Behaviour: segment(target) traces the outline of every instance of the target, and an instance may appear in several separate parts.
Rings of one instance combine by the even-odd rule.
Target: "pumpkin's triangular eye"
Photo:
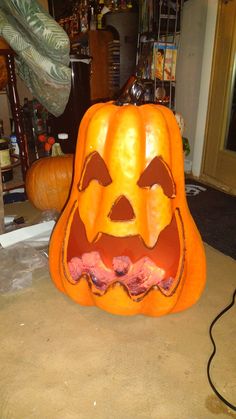
[[[80,192],[81,191],[82,191],[89,185],[90,181],[94,179],[98,181],[102,186],[106,186],[110,184],[112,181],[106,165],[104,161],[98,152],[93,152],[86,158],[82,172],[78,187]]]
[[[169,168],[162,158],[156,156],[145,169],[141,175],[137,183],[139,187],[144,188],[151,188],[153,185],[158,184],[161,186],[165,194],[170,198],[175,196],[175,186],[171,172]]]

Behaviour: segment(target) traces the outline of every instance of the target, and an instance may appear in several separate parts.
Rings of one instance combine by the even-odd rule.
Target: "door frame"
[[[215,44],[213,56],[211,80],[210,85],[209,98],[206,122],[204,147],[200,179],[229,193],[236,194],[236,178],[235,174],[236,160],[236,153],[225,149],[224,147],[229,121],[229,107],[231,110],[231,104],[233,91],[234,81],[236,74],[236,61],[235,57],[236,51],[236,2],[230,0],[226,3],[221,0],[219,3],[215,36]],[[221,35],[222,25],[227,28],[228,43],[224,43],[224,48],[223,48]],[[227,18],[228,25],[224,25]]]

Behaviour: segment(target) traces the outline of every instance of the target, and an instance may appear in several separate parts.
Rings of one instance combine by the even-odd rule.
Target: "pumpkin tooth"
[[[129,258],[125,256],[119,256],[113,259],[113,265],[112,269],[108,269],[103,262],[98,252],[84,253],[81,257],[73,257],[68,263],[70,274],[75,281],[80,279],[79,278],[84,275],[89,276],[94,286],[101,291],[105,291],[111,284],[117,282],[117,269],[121,278],[119,282],[126,286],[130,294],[134,295],[138,295],[144,292],[154,285],[158,284],[162,281],[165,281],[165,271],[154,264],[149,258],[145,257],[133,264],[131,262]],[[166,284],[167,289],[167,283],[163,282],[163,288]]]
[[[172,266],[171,271],[168,268],[168,273],[150,258],[146,256],[139,258],[134,261],[129,257],[124,255],[116,256],[111,255],[111,247],[109,249],[110,259],[110,264],[107,264],[107,260],[103,253],[107,242],[111,246],[111,241],[104,242],[104,236],[107,240],[108,236],[101,234],[100,238],[97,242],[99,247],[97,251],[94,244],[89,245],[88,250],[78,257],[72,257],[68,264],[69,271],[75,285],[82,277],[86,277],[93,292],[97,295],[102,295],[108,291],[111,285],[118,283],[125,287],[127,293],[133,298],[140,298],[152,289],[159,291],[166,296],[172,295],[179,282],[179,277],[182,273],[182,269],[183,259],[178,257],[179,262],[178,266]],[[179,215],[179,211],[177,209],[177,218],[172,220],[165,233],[166,237],[159,240],[169,240],[168,231],[170,230],[172,236],[176,234],[176,239],[179,235],[183,235],[177,226],[182,225],[178,219]],[[160,243],[156,245],[157,253],[163,251]],[[114,243],[115,253],[118,249],[115,245],[117,238],[112,237],[112,243]],[[135,244],[137,239],[141,244],[142,240],[141,237],[133,238]],[[80,241],[86,239],[86,235],[84,231],[84,237],[80,236]],[[129,240],[126,236],[125,240]],[[81,229],[82,234],[84,229]]]
[[[155,234],[149,234],[148,230],[142,233],[142,241],[143,241],[145,246],[150,249],[154,247],[157,242],[158,238],[158,234],[154,235]]]

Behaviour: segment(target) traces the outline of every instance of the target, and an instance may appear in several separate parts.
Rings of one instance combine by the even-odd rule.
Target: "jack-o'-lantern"
[[[205,283],[205,256],[200,235],[190,214],[185,197],[182,142],[178,126],[172,111],[163,106],[152,104],[140,104],[107,102],[93,105],[85,114],[80,125],[74,164],[74,174],[70,197],[52,233],[49,258],[52,279],[60,290],[82,305],[95,305],[111,313],[129,315],[140,313],[153,316],[159,316],[184,309],[197,302]]]

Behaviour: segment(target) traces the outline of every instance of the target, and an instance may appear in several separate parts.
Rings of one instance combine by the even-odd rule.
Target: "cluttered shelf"
[[[4,135],[3,121],[1,118],[0,123],[0,160],[1,176],[2,190],[4,193],[12,190],[24,187],[24,181],[22,169],[22,162],[19,153],[19,147],[17,143],[16,136],[15,134],[8,137]],[[18,151],[18,154],[13,154]]]
[[[183,4],[183,0],[176,0],[171,2],[167,1],[158,1],[148,6],[146,2],[140,3],[139,20],[139,36],[137,50],[137,75],[147,84],[148,88],[147,100],[153,102],[162,104],[174,109],[175,105],[176,66],[181,26],[181,19]]]

